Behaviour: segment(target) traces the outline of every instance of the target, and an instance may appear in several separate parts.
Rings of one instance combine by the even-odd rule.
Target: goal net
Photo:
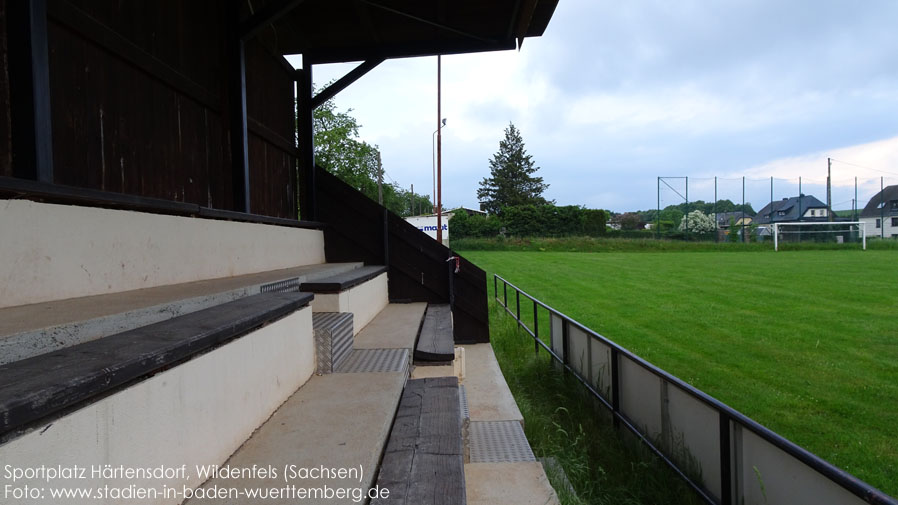
[[[774,223],[772,232],[775,250],[785,243],[817,242],[821,243],[825,242],[837,244],[858,243],[865,251],[866,245],[865,223],[857,221],[849,222],[802,222]]]

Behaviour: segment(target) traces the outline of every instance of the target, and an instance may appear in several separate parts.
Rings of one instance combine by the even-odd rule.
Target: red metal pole
[[[441,58],[438,54],[438,85],[437,89],[438,93],[437,100],[437,119],[438,123],[437,136],[437,221],[437,239],[438,243],[442,244],[442,216],[441,193],[441,116]]]

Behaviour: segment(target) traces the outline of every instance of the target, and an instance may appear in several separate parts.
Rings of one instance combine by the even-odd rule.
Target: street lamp
[[[443,118],[441,122],[441,126],[433,132],[432,137],[432,163],[433,167],[432,172],[433,172],[432,177],[433,186],[432,189],[433,206],[432,210],[435,215],[436,211],[436,156],[435,137],[437,133],[441,128],[446,126],[447,120],[446,118]]]

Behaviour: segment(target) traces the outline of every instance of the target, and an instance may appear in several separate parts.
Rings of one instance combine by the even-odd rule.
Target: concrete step
[[[465,449],[466,461],[464,467],[467,505],[504,505],[510,503],[534,505],[558,505],[559,500],[547,477],[543,465],[535,458],[523,431],[523,418],[509,389],[490,344],[456,346],[456,359],[451,366],[416,366],[412,371],[411,378],[458,377],[461,382],[459,389],[462,423],[465,428]],[[459,356],[463,357],[464,366],[459,366]]]
[[[359,268],[300,284],[300,290],[316,294],[312,306],[314,312],[351,312],[353,316],[353,334],[354,336],[385,308],[389,302],[387,271],[386,266],[364,266]]]
[[[290,292],[259,294],[58,351],[0,366],[0,460],[12,468],[102,468],[182,468],[150,482],[122,474],[97,476],[87,471],[83,478],[55,479],[52,486],[69,491],[100,488],[123,489],[132,484],[154,487],[157,491],[191,488],[200,482],[193,468],[220,464],[239,448],[264,421],[313,375],[315,363],[310,293]],[[165,493],[151,502],[161,505],[177,505],[181,497]],[[46,486],[50,482],[38,475],[18,482],[25,486]],[[13,500],[8,503],[23,503],[28,500]],[[96,503],[113,503],[111,498]]]
[[[523,417],[509,389],[490,344],[474,344],[461,346],[465,349],[466,375],[463,383],[467,394],[472,421],[516,421],[523,424]]]
[[[247,489],[280,494],[274,497],[251,499],[243,494],[232,501],[239,503],[293,504],[298,502],[315,504],[358,503],[357,496],[363,496],[361,503],[367,502],[369,490],[375,483],[379,464],[408,374],[411,350],[426,304],[388,304],[354,339],[353,350],[330,374],[314,376],[288,399],[222,466],[231,469],[274,468],[277,478],[252,474],[236,479],[218,476],[205,482],[199,492],[218,490],[230,491]],[[220,503],[220,498],[203,496],[190,499],[189,504]],[[304,471],[326,469],[324,476],[299,475]],[[342,498],[330,493],[345,493]]]
[[[300,504],[364,503],[377,472],[377,468],[407,375],[407,368],[399,372],[357,373],[337,373],[313,377],[281,406],[226,463],[224,467],[240,470],[258,468],[272,469],[274,477],[249,474],[234,478],[220,477],[210,479],[201,486],[205,491],[256,490],[269,493],[266,499],[252,499],[244,494],[233,499],[232,503]],[[220,497],[191,498],[187,503],[191,505],[222,503]]]
[[[523,431],[523,418],[509,389],[490,344],[463,345],[466,364],[463,385],[469,420],[466,439],[466,453],[468,457],[465,466],[467,505],[501,505],[510,503],[532,505],[559,505],[558,497],[547,478],[543,466],[534,456]]]
[[[422,302],[419,303],[390,303],[366,326],[354,337],[354,349],[362,349],[393,348],[414,349],[415,341],[427,304]]]
[[[262,292],[290,290],[296,291],[301,282],[330,276],[360,267],[362,263],[336,263],[304,266],[225,278],[208,280],[101,295],[69,299],[0,309],[0,364],[16,361],[158,322]]]

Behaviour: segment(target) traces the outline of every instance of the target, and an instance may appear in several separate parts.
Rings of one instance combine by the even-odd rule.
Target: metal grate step
[[[355,349],[351,353],[333,372],[338,373],[392,372],[401,372],[408,370],[409,354],[407,349]]]
[[[461,411],[461,418],[463,421],[470,420],[470,414],[468,402],[465,387],[464,385],[459,385],[459,395]]]
[[[528,462],[536,460],[519,421],[472,421],[469,425],[469,439],[470,463]]]

